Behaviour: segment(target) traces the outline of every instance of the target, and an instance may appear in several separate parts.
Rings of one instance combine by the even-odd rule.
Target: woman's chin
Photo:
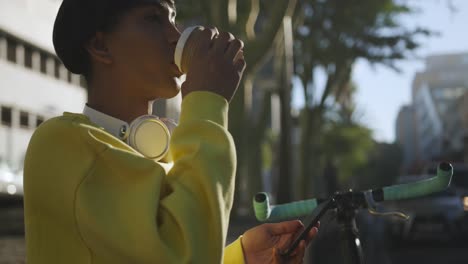
[[[170,89],[166,89],[162,95],[163,98],[168,99],[175,97],[180,93],[181,89],[181,83],[177,83],[177,84],[173,86],[172,85]]]
[[[174,78],[169,82],[164,85],[158,85],[160,86],[152,91],[157,91],[152,96],[157,98],[160,99],[168,99],[172,98],[176,96],[180,93],[181,89],[182,82],[176,78]]]

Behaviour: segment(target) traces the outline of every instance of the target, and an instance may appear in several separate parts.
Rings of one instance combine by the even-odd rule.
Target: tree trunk
[[[242,200],[242,193],[241,189],[243,185],[245,170],[246,165],[244,161],[245,153],[245,148],[243,132],[243,127],[245,115],[244,112],[244,86],[242,82],[236,94],[230,104],[229,117],[229,130],[233,137],[235,143],[236,149],[237,159],[236,182],[236,186],[234,196],[234,202],[232,210],[232,215],[238,215]]]

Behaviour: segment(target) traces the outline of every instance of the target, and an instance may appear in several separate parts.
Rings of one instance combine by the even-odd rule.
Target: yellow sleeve
[[[94,263],[221,263],[228,225],[230,211],[232,206],[236,159],[234,143],[227,129],[228,102],[223,98],[211,92],[192,92],[183,99],[180,121],[172,136],[170,146],[174,164],[168,173],[157,163],[144,158],[106,140],[106,136],[93,131],[89,132],[90,144],[96,144],[97,154],[96,161],[89,174],[81,183],[76,198],[76,219],[83,241],[88,247]]]
[[[223,263],[224,264],[245,264],[244,256],[243,252],[242,243],[242,236],[235,241],[229,245],[225,248]]]

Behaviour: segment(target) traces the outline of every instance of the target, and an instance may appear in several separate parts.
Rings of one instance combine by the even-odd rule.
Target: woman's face
[[[180,33],[175,24],[176,12],[170,5],[162,1],[155,0],[153,4],[146,4],[142,6],[136,7],[127,12],[120,20],[113,31],[107,34],[108,42],[108,47],[113,59],[112,66],[117,74],[122,75],[123,79],[131,83],[129,95],[143,98],[147,100],[152,100],[156,98],[170,98],[178,94],[180,90],[180,83],[178,79],[181,74],[174,62],[174,54],[177,42],[180,36]]]

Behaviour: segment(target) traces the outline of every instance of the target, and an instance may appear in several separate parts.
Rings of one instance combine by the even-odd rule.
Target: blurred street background
[[[202,0],[198,1],[176,0],[179,28],[198,24],[213,26],[232,33],[245,42],[245,55],[248,66],[239,90],[231,105],[229,126],[236,143],[238,158],[236,190],[228,241],[232,241],[249,228],[259,224],[255,219],[251,202],[256,192],[267,191],[273,204],[317,197],[325,198],[337,191],[362,190],[415,181],[434,176],[438,162],[449,161],[454,165],[454,175],[450,188],[443,192],[419,199],[379,204],[378,211],[405,212],[411,219],[406,221],[393,217],[372,216],[366,211],[359,212],[357,224],[368,263],[392,263],[459,264],[468,262],[468,0]],[[52,44],[52,26],[61,0],[0,0],[0,264],[25,263],[24,219],[22,206],[23,186],[23,162],[29,139],[36,128],[46,120],[65,111],[81,112],[86,101],[86,84],[83,77],[69,73],[55,54]],[[313,242],[307,255],[306,264],[344,263],[338,242],[339,233],[332,213],[322,220],[319,235]],[[154,114],[177,119],[181,100],[179,96],[171,100],[154,102]]]

